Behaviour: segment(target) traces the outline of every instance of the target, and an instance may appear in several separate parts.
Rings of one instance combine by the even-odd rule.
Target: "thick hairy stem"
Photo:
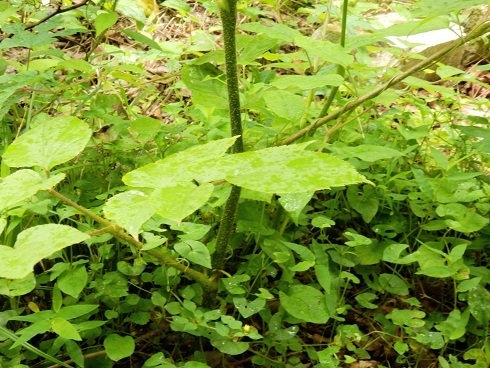
[[[220,16],[222,21],[225,53],[226,80],[228,93],[230,122],[232,136],[238,136],[233,147],[233,153],[243,152],[243,145],[239,90],[237,65],[236,44],[236,37],[235,39],[237,17],[236,0],[221,0]]]
[[[123,229],[104,218],[93,213],[93,212],[71,200],[53,189],[49,189],[48,192],[55,197],[64,203],[72,207],[105,227],[106,231],[122,241],[128,244],[138,251],[141,251],[144,245],[143,243],[135,239],[125,232]],[[210,292],[214,292],[216,289],[216,284],[204,274],[189,268],[186,264],[179,262],[173,257],[155,250],[147,250],[142,252],[155,258],[163,265],[169,266],[177,269],[197,282],[202,286],[205,291]]]
[[[213,257],[212,263],[213,269],[219,270],[223,268],[225,263],[230,238],[234,230],[235,220],[241,188],[236,186],[233,186],[229,197],[225,205],[223,213],[221,217],[220,228],[219,227],[216,243],[216,248]]]
[[[473,31],[450,46],[442,50],[437,52],[404,72],[394,77],[379,87],[374,89],[370,92],[348,103],[342,107],[326,116],[317,120],[309,126],[291,135],[280,142],[276,145],[285,145],[290,144],[308,134],[312,134],[315,130],[347,113],[351,112],[365,102],[378,96],[385,90],[417,72],[427,68],[455,49],[481,36],[490,30],[490,22],[486,22],[473,30]]]
[[[220,16],[222,20],[225,49],[226,79],[228,92],[231,130],[231,136],[239,136],[231,150],[234,153],[244,152],[243,144],[238,80],[237,67],[236,44],[235,36],[237,15],[236,4],[236,0],[222,0],[220,3]],[[221,217],[220,226],[218,231],[215,251],[213,255],[212,264],[214,269],[219,270],[223,268],[225,264],[229,242],[234,230],[236,215],[241,188],[233,186]],[[219,273],[216,277],[219,278]]]

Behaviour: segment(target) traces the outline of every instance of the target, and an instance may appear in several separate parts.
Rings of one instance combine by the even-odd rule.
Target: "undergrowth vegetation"
[[[55,2],[0,0],[0,155],[0,368],[47,367],[190,367],[401,367],[484,368],[490,365],[490,272],[488,268],[490,235],[489,125],[489,17],[485,0],[450,1],[214,0],[181,1],[85,0]],[[453,29],[454,39],[424,53],[409,36],[440,29]],[[397,24],[383,25],[382,15],[396,15]]]

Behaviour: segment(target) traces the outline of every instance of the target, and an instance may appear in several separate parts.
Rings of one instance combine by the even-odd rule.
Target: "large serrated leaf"
[[[200,182],[205,182],[222,179],[224,175],[218,165],[213,165],[218,159],[222,157],[235,141],[237,137],[233,137],[209,142],[205,144],[192,147],[184,151],[169,156],[162,160],[144,166],[125,175],[122,180],[128,185],[135,187],[159,188],[170,187],[182,183],[186,183],[194,179]]]
[[[11,167],[26,167],[39,166],[48,171],[55,166],[70,160],[82,151],[90,138],[92,133],[88,125],[79,119],[74,117],[61,116],[49,119],[41,122],[36,125],[17,139],[8,147],[3,156],[5,164]]]
[[[33,269],[34,265],[43,259],[64,248],[73,244],[81,242],[89,238],[89,236],[69,226],[53,224],[35,226],[25,230],[18,235],[14,248],[6,246],[0,245],[0,277],[14,279],[20,279],[26,277]]]
[[[55,185],[59,182],[64,179],[65,175],[63,174],[58,174],[47,179],[43,179],[36,171],[25,169],[27,170],[19,170],[8,176],[0,182],[0,211],[1,211],[17,203],[29,198],[35,194],[40,190],[48,189]]]
[[[283,146],[232,155],[222,159],[219,163],[222,169],[226,171],[226,180],[235,185],[249,189],[269,193],[301,193],[364,182],[369,182],[349,164],[335,157],[321,153],[302,150],[303,146]]]
[[[131,190],[126,192],[118,194],[108,200],[104,208],[104,213],[106,217],[128,231],[129,234],[136,238],[142,225],[156,213],[151,204],[150,198],[145,194],[139,191]]]
[[[157,214],[167,219],[179,222],[194,212],[205,204],[209,199],[214,189],[213,185],[208,183],[200,186],[196,186],[191,182],[171,187],[157,189],[151,196],[151,203]]]

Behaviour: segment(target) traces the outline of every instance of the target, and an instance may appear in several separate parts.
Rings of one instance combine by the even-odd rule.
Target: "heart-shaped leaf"
[[[208,183],[198,186],[195,185],[189,182],[189,183],[166,188],[157,189],[151,196],[151,203],[158,214],[165,218],[178,222],[190,215],[205,204],[209,199],[214,189],[213,185]]]
[[[188,239],[174,245],[174,250],[187,259],[192,262],[211,269],[211,259],[209,251],[207,247],[202,243],[198,241]]]
[[[91,136],[92,132],[88,125],[78,118],[65,116],[50,118],[37,124],[17,139],[8,147],[3,156],[5,164],[11,167],[26,167],[39,166],[48,171],[55,166],[70,160],[83,150]]]
[[[282,307],[292,316],[304,322],[319,323],[321,324],[326,323],[330,316],[329,315],[327,307],[325,303],[325,295],[319,290],[307,285],[294,285],[289,288],[288,294],[280,292],[280,299]]]
[[[13,248],[4,245],[0,245],[0,277],[12,279],[20,279],[26,277],[33,269],[34,265],[43,259],[64,248],[73,244],[81,242],[89,238],[89,236],[69,226],[53,224],[35,226],[25,230],[18,235],[17,240]]]
[[[118,194],[108,200],[104,208],[104,213],[107,218],[116,222],[120,226],[127,230],[129,234],[136,238],[142,225],[155,213],[148,196],[142,192],[134,190],[132,190]]]
[[[0,211],[1,211],[31,197],[40,190],[48,189],[55,185],[59,182],[64,179],[65,175],[63,174],[58,174],[46,180],[41,177],[38,173],[32,170],[19,170],[0,181]]]
[[[134,339],[130,336],[122,336],[115,334],[111,334],[105,338],[103,344],[106,351],[107,355],[110,359],[114,361],[118,361],[124,358],[131,356],[133,353],[135,348],[135,344]]]

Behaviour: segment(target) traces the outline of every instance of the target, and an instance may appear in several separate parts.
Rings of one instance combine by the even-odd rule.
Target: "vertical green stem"
[[[226,79],[228,92],[231,136],[239,136],[233,147],[233,153],[244,152],[243,143],[239,92],[236,47],[236,25],[237,17],[236,0],[221,0],[220,5],[220,15],[222,22],[225,54]]]
[[[220,12],[220,16],[222,21],[225,53],[226,78],[228,91],[231,134],[233,136],[238,136],[232,149],[232,153],[239,153],[244,151],[242,135],[241,114],[240,107],[236,47],[236,40],[235,36],[237,16],[236,0],[219,0]],[[220,225],[217,236],[216,247],[212,260],[213,269],[219,270],[223,268],[225,264],[228,245],[234,230],[235,221],[241,188],[233,186],[222,215]]]
[[[341,47],[345,47],[346,32],[347,14],[348,4],[348,0],[343,0],[342,15],[341,29],[340,42]],[[339,88],[338,86],[334,86],[331,90],[327,100],[320,113],[318,118],[323,118],[327,114],[330,107],[337,93]],[[337,69],[337,73],[343,77],[345,76],[345,69],[342,65],[338,65]]]

